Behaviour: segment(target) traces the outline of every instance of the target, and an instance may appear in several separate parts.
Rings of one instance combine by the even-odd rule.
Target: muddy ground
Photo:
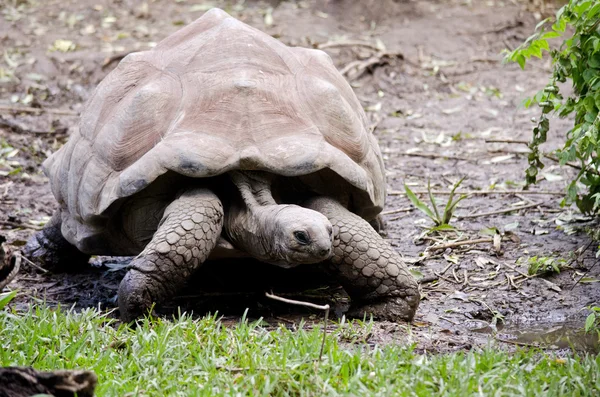
[[[371,119],[383,152],[388,173],[387,239],[406,258],[421,281],[423,299],[413,325],[375,323],[372,334],[363,336],[373,343],[389,342],[416,343],[421,350],[446,351],[494,343],[501,347],[540,344],[548,349],[561,349],[572,343],[594,349],[593,343],[578,337],[564,338],[580,325],[587,314],[584,307],[600,302],[600,266],[594,267],[596,247],[580,229],[594,225],[575,210],[559,206],[566,183],[576,170],[558,168],[550,159],[533,193],[509,193],[523,188],[528,146],[516,141],[527,141],[537,110],[518,107],[523,99],[545,85],[550,64],[536,61],[524,73],[515,65],[502,65],[500,51],[518,46],[532,31],[540,16],[518,1],[452,1],[362,0],[233,2],[105,0],[49,1],[4,0],[0,6],[0,47],[3,53],[0,67],[0,233],[12,247],[19,247],[57,208],[39,164],[62,145],[77,126],[78,113],[96,85],[127,52],[149,49],[158,41],[198,17],[211,6],[219,6],[236,17],[275,36],[287,44],[323,48],[347,76]],[[23,262],[19,277],[7,287],[21,291],[14,304],[20,309],[40,300],[53,304],[115,308],[116,289],[128,259],[97,258],[79,274],[49,274]],[[266,316],[271,323],[296,324],[298,316],[259,296],[268,286],[283,294],[291,288],[282,282],[261,277],[249,284],[246,278],[255,265],[243,263],[239,272],[246,274],[238,284],[231,284],[231,270],[219,275],[219,268],[200,274],[215,290],[204,297],[192,286],[163,311],[182,303],[188,311],[219,310],[235,319],[247,305],[251,316]],[[453,184],[466,176],[459,190],[476,192],[461,202],[452,223],[457,231],[423,235],[432,221],[413,208],[404,193],[404,182],[424,200],[428,180],[443,207]],[[528,278],[528,258],[536,257],[565,266],[559,274]],[[570,122],[555,120],[545,151],[558,147]],[[494,227],[501,240],[439,249],[435,245],[490,237]],[[315,292],[295,295],[312,299]]]

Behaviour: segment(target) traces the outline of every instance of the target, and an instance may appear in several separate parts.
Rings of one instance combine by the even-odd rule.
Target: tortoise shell
[[[193,178],[208,178],[234,170],[260,170],[288,177],[300,177],[314,192],[336,195],[332,189],[345,190],[351,210],[369,221],[382,210],[385,197],[385,174],[379,146],[368,126],[365,114],[350,86],[336,69],[328,55],[318,50],[289,47],[272,37],[233,18],[222,10],[212,9],[194,22],[163,40],[152,50],[130,54],[100,83],[82,111],[79,127],[66,144],[43,164],[63,213],[63,235],[76,246],[86,236],[101,233],[115,206],[146,188],[162,175],[172,172]],[[333,177],[344,183],[328,183]]]

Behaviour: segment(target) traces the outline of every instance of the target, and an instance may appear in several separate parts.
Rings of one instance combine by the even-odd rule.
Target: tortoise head
[[[272,228],[271,240],[272,250],[269,256],[272,256],[273,263],[287,267],[302,264],[318,263],[332,257],[333,229],[329,220],[322,213],[295,205],[278,205],[268,227]]]

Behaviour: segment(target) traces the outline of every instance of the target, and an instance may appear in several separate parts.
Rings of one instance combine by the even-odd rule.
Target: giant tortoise
[[[383,208],[386,188],[382,155],[358,99],[326,53],[318,50],[289,47],[270,36],[235,19],[220,9],[211,9],[199,19],[160,42],[153,50],[129,54],[98,86],[82,112],[79,128],[64,146],[43,164],[59,207],[47,226],[29,240],[24,254],[48,267],[85,260],[91,255],[136,255],[119,287],[118,296],[122,319],[129,321],[142,315],[154,304],[174,295],[205,260],[249,256],[272,265],[284,267],[321,263],[352,297],[353,312],[371,314],[380,319],[411,320],[419,303],[418,286],[397,252],[379,235],[372,224]]]

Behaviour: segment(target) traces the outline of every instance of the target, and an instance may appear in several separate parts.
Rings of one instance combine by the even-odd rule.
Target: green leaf
[[[13,290],[13,291],[6,293],[0,294],[0,310],[2,310],[17,294],[17,290]]]
[[[418,198],[410,189],[406,184],[404,185],[406,194],[408,198],[415,207],[425,214],[431,219],[434,220],[436,219],[434,214],[427,206],[427,205],[420,200]]]
[[[519,54],[516,60],[520,67],[524,70],[526,63],[526,59],[524,55]]]
[[[595,313],[590,313],[587,317],[585,323],[585,331],[586,333],[591,331],[593,328],[596,321],[596,317]]]

